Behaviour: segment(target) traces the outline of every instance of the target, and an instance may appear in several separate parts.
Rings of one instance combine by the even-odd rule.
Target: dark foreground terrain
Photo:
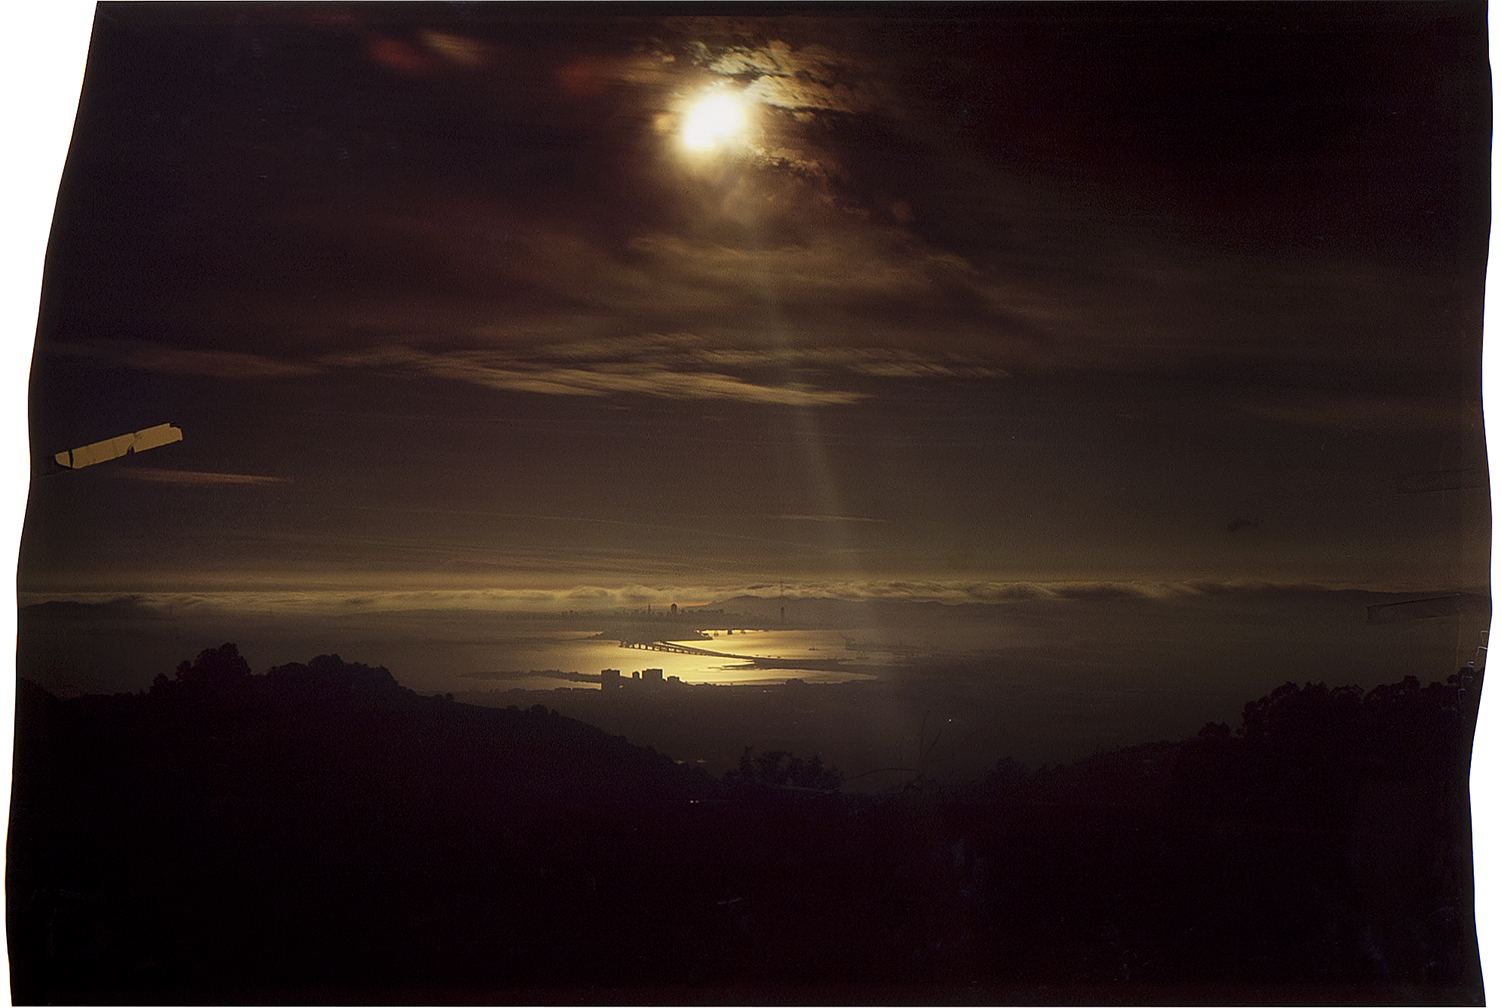
[[[1370,690],[1288,685],[1247,707],[1240,726],[1208,725],[1196,738],[1105,752],[1075,765],[1030,771],[1003,758],[983,786],[951,791],[920,780],[888,797],[841,794],[836,773],[784,754],[762,754],[720,780],[544,708],[483,709],[407,691],[386,671],[325,656],[256,675],[230,645],[204,653],[144,693],[60,699],[22,682],[7,868],[7,916],[16,1003],[955,1002],[980,1003],[1483,1003],[1474,928],[1466,777],[1479,676],[1424,686],[1414,679]]]

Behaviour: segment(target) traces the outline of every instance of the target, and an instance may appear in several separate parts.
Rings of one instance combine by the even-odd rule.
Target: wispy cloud
[[[91,357],[126,367],[178,375],[247,380],[294,378],[340,370],[363,370],[441,378],[502,390],[552,395],[600,397],[626,393],[681,400],[724,400],[809,407],[842,405],[870,398],[869,390],[851,386],[854,379],[1006,378],[1009,372],[983,353],[891,347],[789,342],[779,346],[747,345],[733,334],[712,339],[695,333],[647,333],[570,338],[564,326],[529,330],[529,339],[489,325],[433,336],[420,333],[372,333],[378,344],[294,360],[230,351],[203,351],[132,341],[117,344],[98,340],[44,345],[43,351]],[[439,339],[484,342],[490,347],[426,348],[421,343]]]
[[[793,45],[773,36],[769,41],[747,44],[744,26],[710,26],[702,21],[686,20],[678,24],[696,37],[686,45],[686,61],[734,84],[743,98],[770,112],[766,143],[752,151],[763,163],[822,177],[841,176],[846,173],[826,135],[816,127],[820,117],[881,114],[891,112],[894,99],[885,84],[885,76],[855,55],[818,44]],[[752,29],[753,34],[764,36],[762,30]]]
[[[780,514],[775,516],[779,520],[831,523],[851,522],[860,523],[882,523],[888,519],[847,515],[821,514],[816,515],[794,514]]]
[[[1480,403],[1434,397],[1398,396],[1341,396],[1331,399],[1307,402],[1254,403],[1245,406],[1246,411],[1267,418],[1297,425],[1361,431],[1400,431],[1456,429],[1468,422],[1478,429],[1483,422]]]
[[[235,351],[199,350],[134,340],[109,341],[96,339],[79,341],[50,341],[37,345],[40,351],[93,358],[126,367],[186,376],[241,379],[300,377],[319,373],[322,369],[312,364]]]
[[[289,482],[286,478],[272,476],[229,473],[163,469],[151,467],[129,466],[116,466],[107,470],[112,477],[146,481],[190,485],[265,485]]]
[[[681,370],[665,362],[646,359],[600,359],[580,364],[576,355],[568,357],[576,363],[566,367],[537,355],[526,359],[504,351],[464,350],[437,352],[391,346],[325,357],[325,363],[352,368],[371,368],[451,379],[501,390],[570,396],[602,396],[619,393],[631,393],[670,399],[719,399],[798,406],[820,406],[850,403],[866,398],[866,393],[795,383],[775,384],[713,371]]]
[[[984,278],[960,256],[926,246],[893,228],[862,227],[828,230],[805,241],[764,247],[730,245],[719,241],[661,233],[644,234],[631,240],[629,250],[651,265],[653,277],[664,275],[688,289],[741,288],[763,300],[770,284],[780,305],[828,304],[829,299],[858,304],[873,298],[941,303],[958,291],[985,286]]]
[[[692,49],[697,61],[714,74],[750,81],[746,90],[757,99],[771,105],[792,110],[819,110],[853,113],[874,111],[882,107],[886,100],[875,73],[858,60],[817,44],[795,47],[777,38],[762,45],[716,45],[714,41],[697,43]]]
[[[594,396],[631,393],[674,399],[718,399],[803,406],[841,405],[869,398],[870,392],[849,387],[856,376],[896,379],[939,378],[1005,378],[1009,373],[977,356],[874,347],[838,346],[789,346],[782,348],[713,345],[695,334],[676,333],[533,344],[530,348],[428,350],[410,346],[392,345],[323,356],[322,365],[441,377],[503,390],[559,395]]]

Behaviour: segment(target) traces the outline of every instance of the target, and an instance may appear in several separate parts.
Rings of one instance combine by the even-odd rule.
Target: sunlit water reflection
[[[709,640],[684,639],[682,645],[726,655],[808,662],[811,667],[764,668],[731,658],[622,647],[616,642],[585,633],[516,638],[508,640],[493,669],[464,675],[471,689],[477,679],[499,685],[510,683],[536,688],[582,685],[575,681],[523,674],[536,671],[581,672],[594,675],[606,668],[619,669],[625,678],[649,668],[661,668],[665,677],[677,677],[684,683],[748,684],[762,682],[784,682],[794,677],[809,682],[840,682],[871,677],[865,669],[879,659],[859,655],[846,647],[846,637],[829,630],[707,630]],[[819,667],[837,660],[849,668]]]

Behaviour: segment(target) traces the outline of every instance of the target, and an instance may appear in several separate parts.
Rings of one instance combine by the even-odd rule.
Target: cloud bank
[[[1088,603],[1137,600],[1158,602],[1237,595],[1285,598],[1354,592],[1398,599],[1433,592],[1416,586],[1405,590],[1356,585],[1202,581],[1171,582],[1087,581],[942,582],[938,581],[836,582],[610,586],[584,585],[563,589],[266,590],[120,593],[98,592],[20,592],[21,606],[65,605],[75,618],[94,610],[104,616],[201,612],[225,615],[248,613],[260,616],[328,616],[374,612],[453,611],[525,614],[570,611],[602,615],[678,605],[682,610],[697,606],[734,608],[735,598],[752,597],[767,600],[835,600],[845,602],[900,602],[1003,606],[1024,602]]]

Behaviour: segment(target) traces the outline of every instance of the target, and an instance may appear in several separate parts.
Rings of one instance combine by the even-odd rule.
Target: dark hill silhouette
[[[1011,884],[1004,901],[1015,919],[1092,921],[1113,937],[1107,947],[1089,950],[1098,969],[1123,977],[1292,982],[1315,977],[1326,983],[1398,981],[1429,992],[1423,1003],[1481,1003],[1475,932],[1467,777],[1479,680],[1461,675],[1424,687],[1414,678],[1372,689],[1289,683],[1245,707],[1239,728],[1209,723],[1194,739],[1134,746],[1030,773],[1003,759],[986,783],[981,849],[997,860],[1025,861],[1037,886]]]
[[[176,678],[159,677],[149,694],[57,699],[24,681],[18,693],[17,748],[7,880],[14,993],[19,1002],[129,1000],[218,1000],[223,991],[260,990],[269,984],[412,982],[412,971],[392,973],[396,961],[438,969],[465,948],[516,927],[519,946],[588,947],[601,936],[570,941],[565,910],[601,864],[615,815],[667,825],[695,799],[719,793],[716,782],[665,757],[538,706],[527,710],[475,708],[401,688],[388,671],[324,656],[254,676],[231,644],[180,665]],[[478,887],[518,897],[527,919],[502,923],[471,907]],[[512,971],[512,978],[548,973],[549,947]]]
[[[547,709],[483,709],[410,692],[386,670],[326,655],[256,675],[229,644],[159,677],[148,693],[61,699],[21,683],[6,894],[14,995],[18,1003],[748,1002],[1195,1003],[1483,1003],[1473,929],[1465,774],[1477,681],[1355,689],[1288,685],[1247,706],[1240,726],[1208,725],[1195,739],[1140,745],[1033,772],[1003,759],[984,786],[954,792],[920,779],[891,796],[846,796],[822,763],[779,752],[751,755],[722,782]]]

